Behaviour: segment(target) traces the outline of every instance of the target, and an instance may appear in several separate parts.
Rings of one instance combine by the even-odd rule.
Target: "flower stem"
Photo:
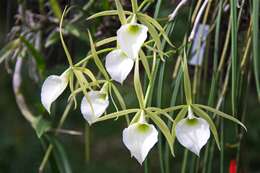
[[[186,172],[186,168],[188,156],[188,150],[186,149],[185,148],[184,155],[182,163],[181,173],[185,173]]]

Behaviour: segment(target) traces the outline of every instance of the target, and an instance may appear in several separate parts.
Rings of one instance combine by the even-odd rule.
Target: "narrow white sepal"
[[[134,63],[134,60],[130,58],[126,55],[126,53],[119,49],[117,49],[112,51],[106,56],[106,58],[105,65],[106,69],[110,75],[112,79],[122,84],[124,80],[125,80],[133,67]]]
[[[192,152],[199,156],[200,151],[202,147],[206,144],[210,136],[210,132],[209,125],[204,119],[195,117],[192,119],[186,118],[177,123],[176,128],[176,136],[178,140],[181,144]]]
[[[117,41],[120,49],[122,49],[130,58],[134,59],[138,57],[138,54],[143,44],[147,37],[147,33],[148,29],[145,25],[135,23],[132,23],[123,25],[118,29],[117,34]]]
[[[66,88],[68,84],[68,71],[65,71],[62,75],[58,76],[56,75],[52,75],[48,76],[46,80],[44,82],[41,89],[41,101],[46,110],[50,113],[51,104],[61,95]]]
[[[107,94],[104,93],[99,91],[91,91],[87,93],[89,100],[85,97],[84,96],[81,102],[81,112],[86,121],[91,125],[93,123],[105,112],[109,104],[109,102]],[[93,108],[93,110],[91,109]],[[92,105],[92,108],[91,107]]]
[[[142,164],[152,147],[157,143],[158,139],[158,133],[156,129],[153,125],[146,123],[137,122],[124,129],[123,134],[123,142],[130,152],[132,157],[133,155],[141,165]]]

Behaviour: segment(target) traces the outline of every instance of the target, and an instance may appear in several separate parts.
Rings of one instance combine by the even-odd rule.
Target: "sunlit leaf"
[[[162,133],[165,137],[167,141],[172,154],[174,156],[173,144],[173,140],[172,136],[168,127],[165,123],[160,117],[155,114],[151,112],[147,112],[149,116],[156,125],[161,131]]]

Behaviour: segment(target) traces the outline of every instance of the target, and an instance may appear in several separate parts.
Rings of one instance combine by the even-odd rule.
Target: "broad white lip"
[[[130,152],[132,157],[133,155],[141,165],[149,153],[149,152],[156,143],[157,143],[158,139],[158,133],[155,127],[151,124],[146,123],[142,122],[137,122],[124,129],[123,134],[123,142]]]
[[[202,147],[206,144],[210,136],[210,132],[209,125],[204,119],[195,117],[191,119],[187,118],[186,118],[177,123],[176,128],[176,135],[177,139],[181,144],[192,152],[199,156],[200,151]]]

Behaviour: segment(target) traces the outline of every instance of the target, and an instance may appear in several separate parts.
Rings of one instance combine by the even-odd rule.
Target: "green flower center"
[[[193,126],[197,124],[198,120],[195,118],[191,119],[189,119],[186,121],[188,125]]]
[[[144,133],[148,131],[149,131],[150,127],[148,125],[144,124],[140,124],[139,126],[138,124],[138,131]]]
[[[140,27],[137,25],[130,25],[128,28],[129,32],[132,34],[136,34],[140,31]]]
[[[104,100],[106,100],[107,94],[106,93],[102,93],[99,95],[99,99]]]

